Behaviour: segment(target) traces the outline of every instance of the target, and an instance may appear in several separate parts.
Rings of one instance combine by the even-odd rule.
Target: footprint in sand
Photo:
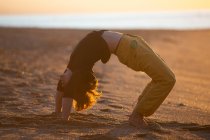
[[[97,100],[97,103],[102,104],[110,104],[114,102],[110,101],[111,99],[110,98],[102,97],[101,98],[98,102]]]
[[[185,107],[186,105],[182,103],[177,104],[178,107]]]
[[[205,125],[203,126],[194,126],[184,127],[181,129],[192,131],[210,131],[210,125]]]
[[[123,109],[123,106],[117,105],[107,105],[116,109]]]
[[[108,106],[113,108],[116,109],[123,109],[123,107],[122,106],[114,105],[108,105]],[[100,111],[105,112],[112,112],[112,110],[108,108],[104,108],[106,109],[100,109]],[[101,102],[106,102],[104,100]]]
[[[102,96],[98,102],[98,103],[105,104],[113,103],[112,98],[108,97]]]
[[[105,112],[111,112],[111,110],[109,109],[100,109],[100,111]]]
[[[100,100],[96,102],[100,104],[106,104],[110,102],[106,100]]]

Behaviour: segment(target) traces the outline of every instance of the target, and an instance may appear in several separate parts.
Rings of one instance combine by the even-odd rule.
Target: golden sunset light
[[[174,0],[171,1],[167,0],[149,0],[145,1],[141,0],[108,0],[104,1],[96,0],[87,0],[85,1],[79,0],[28,0],[0,0],[0,14],[58,14],[63,13],[61,14],[72,13],[83,13],[106,12],[131,12],[150,11],[154,11],[187,10],[195,10],[210,9],[210,1],[208,0],[178,0],[180,1]]]
[[[105,139],[109,140],[116,139],[130,140],[135,139],[210,139],[210,63],[209,59],[210,45],[210,0],[0,0],[0,134],[0,140],[37,139],[41,140],[50,139],[61,139],[65,140],[78,139]]]

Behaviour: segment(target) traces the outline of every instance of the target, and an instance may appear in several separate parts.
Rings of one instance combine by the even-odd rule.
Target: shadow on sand
[[[137,128],[129,125],[128,121],[119,121],[116,119],[97,115],[93,114],[87,114],[74,113],[70,122],[64,121],[52,115],[32,115],[18,116],[4,117],[0,117],[0,129],[4,135],[12,134],[15,128],[17,133],[22,133],[18,131],[27,129],[27,134],[23,132],[26,138],[32,138],[38,135],[54,135],[54,137],[61,137],[65,138],[65,137],[79,139],[106,139],[110,140],[122,138],[130,139],[134,138],[138,139],[139,138],[147,139],[160,138],[160,139],[165,137],[170,138],[170,137],[177,138],[184,138],[184,136],[180,136],[184,133],[187,133],[192,135],[196,135],[199,137],[208,139],[210,136],[210,125],[201,125],[192,123],[190,124],[175,122],[162,122],[158,120],[151,119],[147,119],[149,125],[148,128],[144,129]],[[82,134],[78,137],[78,135],[74,137],[74,134],[71,133],[75,131]],[[104,131],[97,132],[99,129]]]

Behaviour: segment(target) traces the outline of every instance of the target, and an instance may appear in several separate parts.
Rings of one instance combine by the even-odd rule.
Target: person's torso
[[[101,59],[102,62],[105,63],[109,60],[111,54],[110,53],[108,46],[106,42],[101,36],[102,35],[104,31],[94,31],[90,33],[80,41],[72,53],[70,59],[69,63],[67,67],[71,69],[72,71],[77,70],[92,70],[92,68],[95,63],[96,62]]]
[[[109,50],[113,53],[114,53],[119,43],[121,38],[122,38],[123,34],[119,32],[109,31],[104,31],[102,35],[102,37],[107,43],[109,47]]]

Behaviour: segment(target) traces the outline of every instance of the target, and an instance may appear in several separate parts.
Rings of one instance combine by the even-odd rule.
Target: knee
[[[170,72],[170,73],[166,75],[164,79],[164,84],[165,82],[168,86],[173,87],[174,86],[176,82],[176,78],[174,74],[175,73]]]

